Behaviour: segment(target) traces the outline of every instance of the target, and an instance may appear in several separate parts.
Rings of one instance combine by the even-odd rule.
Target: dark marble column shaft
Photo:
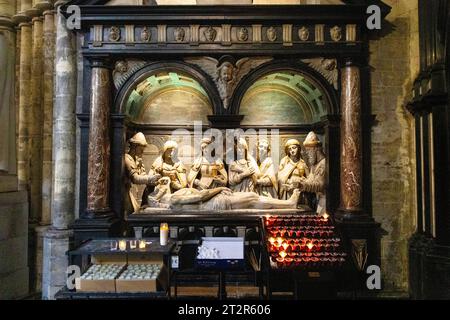
[[[340,175],[341,187],[341,197],[340,206],[341,210],[350,213],[361,212],[363,207],[362,202],[362,142],[361,119],[361,94],[360,71],[359,67],[348,62],[341,70],[341,82],[342,86],[341,99],[341,171]]]
[[[91,64],[92,68],[91,79],[91,107],[89,137],[88,164],[88,177],[87,210],[89,214],[96,216],[104,214],[110,211],[109,201],[110,151],[109,122],[109,110],[111,103],[111,73],[110,69],[99,61],[93,61]]]

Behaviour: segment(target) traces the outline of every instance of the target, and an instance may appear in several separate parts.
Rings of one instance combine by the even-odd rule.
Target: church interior
[[[409,300],[450,299],[450,0],[0,0],[0,300],[136,299],[272,299],[295,300],[320,299],[380,299]]]

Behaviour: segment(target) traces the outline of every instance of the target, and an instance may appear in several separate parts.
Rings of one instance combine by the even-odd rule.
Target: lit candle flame
[[[329,217],[329,216],[326,212],[323,216],[323,217],[326,221]]]
[[[286,249],[290,246],[286,243],[283,243],[282,248],[283,246],[284,250],[288,250]]]
[[[268,240],[272,246],[274,244],[276,240],[272,237],[271,236]]]
[[[307,245],[307,247],[309,250],[313,250],[312,249],[314,246],[310,241]]]
[[[283,241],[283,238],[279,237],[278,237],[276,241],[277,241],[277,242],[280,247]]]
[[[287,253],[285,251],[281,251],[279,254],[283,259],[287,256]]]

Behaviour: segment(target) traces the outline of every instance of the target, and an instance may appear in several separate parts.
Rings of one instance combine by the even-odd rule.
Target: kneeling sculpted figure
[[[124,157],[125,169],[125,190],[124,205],[125,217],[130,214],[137,211],[139,208],[139,204],[132,192],[132,185],[154,185],[161,176],[158,174],[146,174],[146,172],[142,159],[143,152],[147,144],[144,134],[138,131],[129,141],[130,148],[128,153],[126,153]]]

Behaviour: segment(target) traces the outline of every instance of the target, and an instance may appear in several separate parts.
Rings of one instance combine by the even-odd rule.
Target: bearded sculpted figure
[[[303,156],[309,169],[307,174],[306,179],[301,179],[298,186],[301,191],[311,193],[314,195],[312,202],[310,205],[320,215],[326,212],[326,198],[325,194],[326,184],[326,158],[322,148],[322,144],[314,132],[310,132],[303,143],[304,150],[303,152]]]

